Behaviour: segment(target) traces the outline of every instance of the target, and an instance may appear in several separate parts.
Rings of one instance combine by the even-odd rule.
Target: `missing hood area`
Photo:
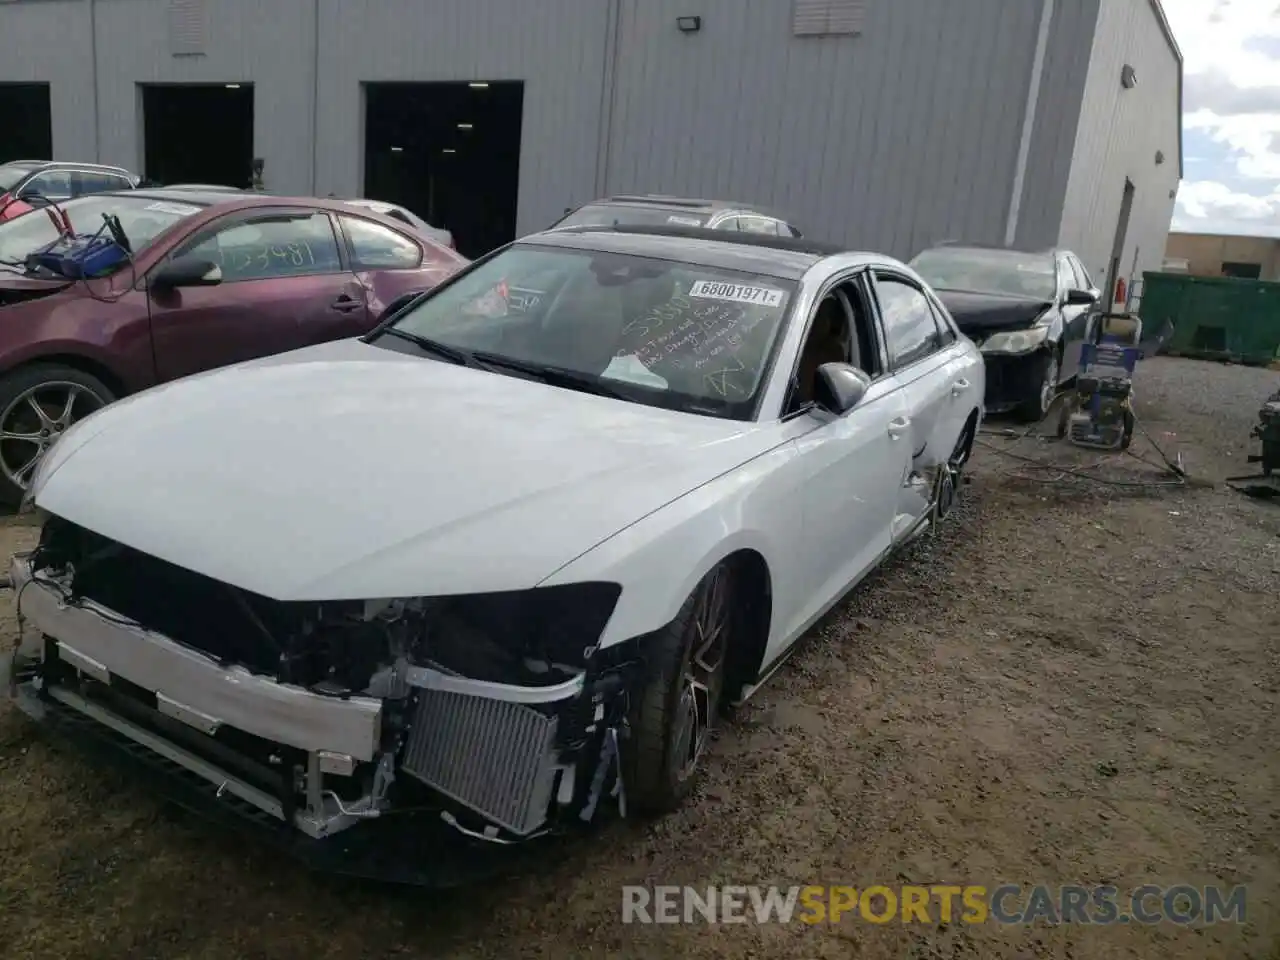
[[[596,644],[621,593],[617,584],[589,583],[476,596],[323,602],[283,602],[261,597],[134,550],[57,517],[50,517],[35,551],[12,561],[21,635],[11,663],[0,664],[0,675],[21,707],[35,717],[70,710],[96,721],[203,778],[208,793],[237,799],[319,841],[371,820],[425,813],[474,840],[510,845],[596,820],[605,802],[626,814],[618,744],[625,734],[628,697],[643,673],[638,640],[599,650]]]

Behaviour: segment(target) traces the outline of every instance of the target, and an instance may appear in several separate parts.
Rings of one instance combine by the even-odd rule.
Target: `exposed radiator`
[[[400,769],[515,834],[526,835],[539,828],[546,818],[556,775],[555,737],[559,720],[520,704],[451,692],[422,690]]]

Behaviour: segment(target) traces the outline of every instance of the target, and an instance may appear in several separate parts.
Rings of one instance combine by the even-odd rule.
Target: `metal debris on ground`
[[[1250,437],[1259,440],[1259,452],[1248,456],[1248,462],[1261,464],[1260,473],[1226,478],[1227,485],[1240,492],[1255,498],[1273,500],[1280,498],[1280,389],[1264,400],[1258,415],[1258,421],[1250,432]]]

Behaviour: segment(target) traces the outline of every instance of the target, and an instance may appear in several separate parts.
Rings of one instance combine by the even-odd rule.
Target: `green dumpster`
[[[1274,282],[1222,277],[1203,277],[1161,272],[1146,272],[1138,313],[1144,330],[1154,334],[1172,323],[1174,330],[1164,346],[1168,354],[1262,365],[1269,364],[1280,355],[1280,282]]]

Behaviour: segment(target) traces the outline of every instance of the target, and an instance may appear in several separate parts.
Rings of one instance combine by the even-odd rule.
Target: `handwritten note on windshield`
[[[750,335],[781,302],[770,289],[699,281],[691,287],[688,295],[679,294],[623,328],[624,340],[618,356],[630,355],[671,382],[674,389],[684,389],[737,400],[749,393],[760,359],[754,348],[741,357]]]

